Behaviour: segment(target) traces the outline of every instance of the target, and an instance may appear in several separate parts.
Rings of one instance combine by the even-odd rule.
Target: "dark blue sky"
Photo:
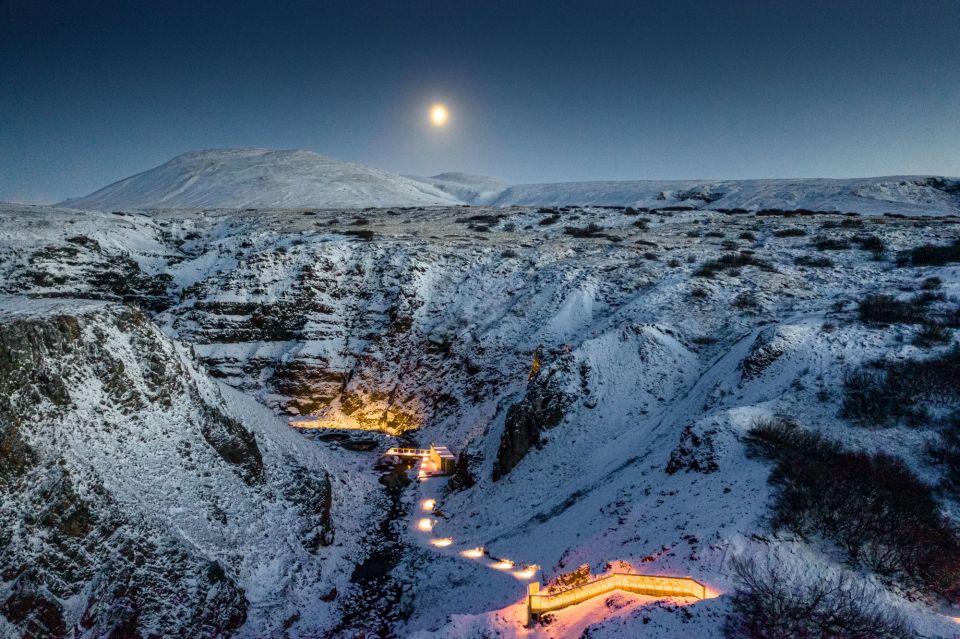
[[[511,182],[656,178],[835,177],[914,173],[960,175],[960,3],[956,0],[890,1],[794,1],[533,2],[488,0],[303,2],[43,0],[0,0],[0,200],[47,201],[83,194],[188,150],[216,147],[302,148],[403,173],[430,174],[450,170],[490,174]],[[450,106],[451,124],[441,131],[427,126],[426,109],[434,99]]]

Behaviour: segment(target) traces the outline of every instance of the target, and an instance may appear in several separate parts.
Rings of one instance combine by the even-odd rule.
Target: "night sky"
[[[513,183],[586,179],[824,177],[918,174],[960,175],[960,4],[957,0],[887,1],[559,2],[438,1],[328,2],[84,1],[0,0],[0,200],[48,202],[85,193],[189,150],[222,147],[301,148],[402,173],[429,174],[453,170],[492,175]],[[435,100],[450,107],[450,123],[440,130],[429,125],[426,111]]]

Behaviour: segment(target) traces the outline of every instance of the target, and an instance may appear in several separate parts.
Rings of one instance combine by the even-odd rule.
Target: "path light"
[[[497,570],[509,570],[513,568],[515,564],[512,560],[502,559],[492,564],[491,563],[491,567]]]
[[[432,512],[436,505],[436,499],[426,499],[421,502],[422,511],[427,512]]]
[[[435,546],[440,547],[445,547],[450,546],[453,542],[452,537],[446,537],[442,538],[437,538],[433,539],[430,543]]]
[[[537,570],[540,567],[534,564],[535,565],[526,565],[520,570],[514,571],[513,575],[518,579],[523,580],[527,580],[531,578],[535,575]]]
[[[423,532],[429,532],[432,530],[433,524],[432,520],[428,518],[423,518],[418,521],[417,526],[418,529]]]
[[[479,558],[483,556],[484,552],[483,546],[470,549],[466,550],[461,553],[464,557],[473,558]]]

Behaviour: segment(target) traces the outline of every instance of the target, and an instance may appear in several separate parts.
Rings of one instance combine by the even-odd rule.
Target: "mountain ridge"
[[[336,160],[305,150],[209,149],[184,153],[163,164],[118,181],[88,195],[59,202],[58,206],[94,210],[184,208],[347,208],[472,205],[493,206],[616,206],[654,209],[675,208],[713,210],[807,210],[869,214],[898,213],[914,215],[960,215],[960,178],[929,176],[889,176],[858,178],[817,178],[737,180],[626,180],[509,184],[492,177],[450,171],[429,177],[396,174],[355,163]]]

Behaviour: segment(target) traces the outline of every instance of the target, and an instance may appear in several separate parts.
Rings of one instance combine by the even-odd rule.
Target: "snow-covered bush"
[[[748,449],[776,461],[777,466],[769,479],[776,489],[771,523],[775,529],[786,530],[809,539],[822,536],[837,544],[845,552],[850,563],[868,567],[884,576],[901,580],[935,595],[953,597],[960,579],[960,538],[957,531],[942,515],[931,488],[916,477],[900,459],[887,454],[847,450],[838,443],[799,428],[786,418],[757,422],[748,435]]]
[[[800,637],[812,639],[907,639],[916,635],[903,616],[878,602],[875,590],[848,574],[806,575],[783,575],[781,565],[772,561],[756,561],[750,558],[735,557],[730,561],[739,586],[733,596],[733,610],[727,621],[727,636],[742,639],[784,639]]]

